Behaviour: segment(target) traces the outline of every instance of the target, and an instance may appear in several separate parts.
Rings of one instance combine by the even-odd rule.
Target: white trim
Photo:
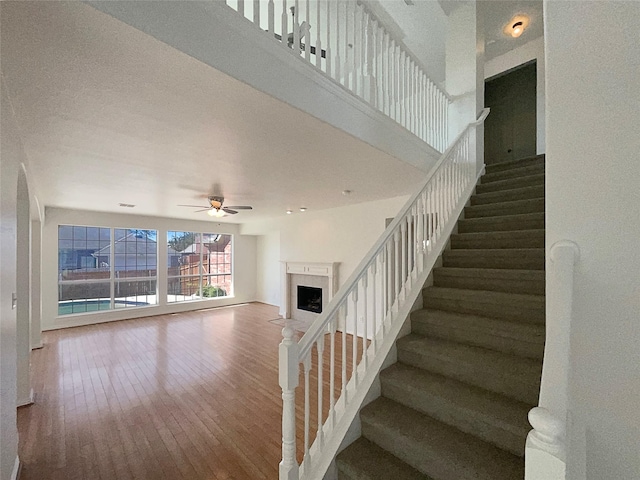
[[[21,407],[28,406],[34,404],[34,392],[33,388],[31,388],[28,397],[22,400],[18,399],[17,403],[17,407]]]
[[[38,342],[38,343],[31,346],[31,350],[35,350],[40,349],[44,347],[44,343],[42,341]]]
[[[14,465],[10,480],[17,480],[19,476],[21,465],[20,461],[18,456],[16,456]]]

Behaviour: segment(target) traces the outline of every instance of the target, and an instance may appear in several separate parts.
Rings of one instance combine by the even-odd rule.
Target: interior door
[[[485,82],[485,106],[490,108],[491,112],[485,122],[485,164],[493,164],[536,155],[536,65],[534,61]]]

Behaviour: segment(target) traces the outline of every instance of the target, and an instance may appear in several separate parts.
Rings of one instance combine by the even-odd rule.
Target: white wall
[[[571,421],[568,428],[568,479],[640,479],[640,415],[638,408],[640,397],[640,196],[640,35],[637,23],[640,18],[640,2],[571,2],[545,0],[547,148],[546,175],[546,252],[557,240],[566,239],[576,242],[581,252],[575,276],[574,316],[571,331],[569,398]],[[586,446],[585,456],[579,453],[581,443]],[[552,322],[554,312],[547,311],[547,319]],[[586,465],[580,465],[581,458],[586,458]]]
[[[43,228],[42,273],[42,329],[46,330],[131,318],[248,302],[256,300],[256,237],[239,234],[239,226],[235,224],[197,221],[87,211],[46,208]],[[234,296],[194,302],[182,302],[174,304],[166,304],[166,268],[159,268],[158,275],[159,305],[143,307],[58,317],[58,293],[57,289],[58,267],[58,251],[57,242],[58,228],[59,224],[74,225],[83,225],[122,228],[154,229],[158,231],[159,258],[166,258],[166,238],[168,230],[179,230],[209,233],[234,234],[233,259]]]
[[[537,84],[536,89],[537,98],[536,105],[537,126],[536,133],[536,149],[538,154],[545,154],[545,68],[544,45],[544,37],[540,37],[527,43],[504,54],[487,61],[484,66],[484,78],[488,79],[535,59],[536,63]]]
[[[17,458],[18,437],[16,421],[16,310],[12,308],[12,295],[16,290],[16,208],[18,173],[20,163],[24,160],[17,129],[7,97],[4,82],[0,75],[1,105],[0,111],[1,117],[0,154],[1,158],[0,169],[0,480],[9,480],[14,472],[15,463]]]
[[[251,24],[222,2],[126,2],[92,1],[87,3],[222,72],[318,118],[391,155],[426,171],[433,166],[439,157],[439,153],[388,117],[373,108],[332,80],[318,73],[315,67],[296,58],[291,49],[279,47],[279,42],[271,41],[265,33]]]
[[[329,262],[339,262],[338,285],[342,285],[385,230],[385,219],[395,216],[409,197],[405,196],[318,211],[295,212],[289,215],[262,222],[247,223],[242,226],[242,232],[253,235],[262,235],[267,236],[258,242],[263,246],[258,248],[258,267],[263,270],[258,272],[258,277],[270,282],[270,288],[277,280],[277,290],[271,292],[268,303],[280,305],[280,261]],[[276,251],[276,239],[279,235],[279,251]],[[278,254],[277,263],[273,257]]]
[[[257,270],[256,275],[257,291],[256,300],[273,305],[280,306],[280,231],[274,231],[257,237]]]

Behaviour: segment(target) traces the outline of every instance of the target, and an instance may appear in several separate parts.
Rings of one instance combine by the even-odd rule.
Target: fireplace
[[[281,297],[283,300],[281,304],[280,313],[284,318],[312,322],[317,318],[317,314],[324,311],[336,292],[338,284],[338,263],[298,262],[282,261]],[[316,299],[309,303],[308,297],[305,301],[305,292],[300,292],[299,287],[309,287],[313,290],[319,290],[321,294],[315,293]],[[301,302],[298,297],[299,293],[302,297]],[[310,303],[313,305],[309,308]]]
[[[297,288],[297,309],[303,310],[315,313],[322,313],[322,288],[320,288],[298,285]]]

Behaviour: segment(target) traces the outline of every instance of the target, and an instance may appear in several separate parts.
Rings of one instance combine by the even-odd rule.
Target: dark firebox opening
[[[322,289],[313,287],[302,286],[298,285],[297,288],[297,308],[303,310],[315,313],[322,313]]]

